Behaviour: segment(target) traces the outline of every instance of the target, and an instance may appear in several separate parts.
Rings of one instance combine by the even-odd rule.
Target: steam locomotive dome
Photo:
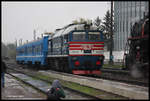
[[[96,27],[90,26],[92,25],[82,24],[72,24],[65,26],[65,27],[60,29],[56,29],[55,34],[54,32],[53,38],[61,36],[68,34],[70,34],[68,33],[74,30],[85,30],[86,26],[88,29],[89,30],[97,30]]]

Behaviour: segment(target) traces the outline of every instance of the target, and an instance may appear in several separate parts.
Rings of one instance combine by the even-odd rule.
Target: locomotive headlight
[[[140,48],[140,46],[136,46],[136,49],[139,50]]]

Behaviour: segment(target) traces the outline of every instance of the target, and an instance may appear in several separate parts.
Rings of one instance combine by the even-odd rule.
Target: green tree
[[[3,43],[2,44],[2,48],[1,46],[2,50],[2,57],[9,55],[7,53],[8,49],[6,45]]]
[[[99,19],[99,15],[94,21],[93,23],[97,28],[99,30],[101,26],[101,22],[102,22],[100,18]]]
[[[108,10],[105,15],[102,23],[104,24],[102,25],[105,36],[106,39],[109,39],[111,34],[111,16],[109,10]],[[114,26],[114,25],[113,24],[113,26]]]
[[[89,23],[87,24],[92,24],[92,20],[88,19],[85,19],[80,17],[79,19],[76,19],[71,22],[74,24],[80,24],[87,23],[85,24]]]
[[[79,23],[78,20],[73,20],[72,23],[74,24],[78,24]]]
[[[104,31],[104,26],[101,19],[100,20],[99,16],[94,20],[93,24],[97,27],[98,30]]]
[[[11,43],[7,45],[8,50],[7,53],[9,57],[14,58],[15,58],[16,54],[16,45],[12,43]]]
[[[80,18],[79,21],[79,23],[86,23],[86,20],[84,18]]]
[[[111,30],[111,15],[109,11],[110,10],[108,10],[105,15],[103,19],[102,26],[101,26],[103,30],[104,38],[105,42],[107,46],[107,49],[110,50],[110,44],[111,46],[110,42]],[[112,22],[113,24],[112,28],[113,26],[113,31],[114,29],[114,22]]]

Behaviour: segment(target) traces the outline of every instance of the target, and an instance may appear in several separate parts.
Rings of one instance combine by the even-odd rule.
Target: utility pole
[[[15,37],[15,45],[17,48],[17,39]]]
[[[19,46],[21,46],[21,39],[19,39]]]
[[[22,38],[20,39],[21,41],[21,46],[22,44]]]
[[[35,29],[33,33],[34,35],[33,36],[35,41],[36,39],[36,31]]]
[[[110,55],[109,59],[110,57],[109,64],[113,64],[114,63],[113,60],[113,56],[112,52],[113,48],[113,1],[111,1],[111,29],[110,42],[111,40],[110,47]]]
[[[43,34],[41,34],[42,39],[43,38]]]
[[[19,41],[19,46],[23,45],[22,44],[22,37]]]
[[[19,47],[20,45],[20,39],[19,41]]]

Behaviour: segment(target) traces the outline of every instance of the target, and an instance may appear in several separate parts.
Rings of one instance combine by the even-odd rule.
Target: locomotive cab
[[[103,55],[103,46],[104,48],[103,36],[102,32],[89,25],[85,24],[70,24],[63,28],[59,29],[57,29],[53,36],[49,39],[49,46],[47,58],[47,62],[50,68],[57,71],[66,72],[76,74],[86,74],[84,75],[91,74],[101,74],[100,69],[102,67],[103,63],[104,56]]]
[[[73,75],[74,74],[101,74],[100,69],[102,67],[104,58],[103,54],[104,48],[103,36],[101,31],[90,28],[90,26],[86,25],[88,26],[84,26],[84,29],[77,30],[77,28],[69,33],[69,43],[68,41],[69,49],[69,67],[71,67]]]

